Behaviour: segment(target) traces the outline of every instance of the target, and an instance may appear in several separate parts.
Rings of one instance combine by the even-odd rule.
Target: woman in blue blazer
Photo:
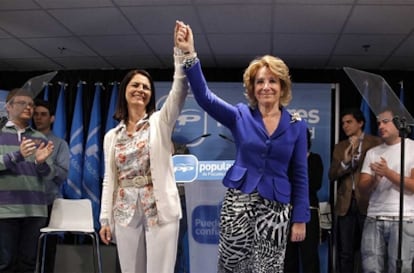
[[[185,56],[183,64],[195,98],[199,105],[215,119],[230,130],[234,139],[237,153],[234,164],[225,175],[222,183],[228,188],[223,203],[220,218],[220,231],[218,272],[283,272],[283,265],[288,232],[291,227],[291,241],[301,241],[305,239],[306,223],[310,220],[308,190],[307,161],[307,125],[297,114],[292,115],[284,108],[291,100],[291,82],[288,68],[281,59],[267,55],[252,61],[243,76],[247,104],[230,105],[209,90],[194,48],[193,34],[189,26],[177,20],[176,37],[176,44]]]

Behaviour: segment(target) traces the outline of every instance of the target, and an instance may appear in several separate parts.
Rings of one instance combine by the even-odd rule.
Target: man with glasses
[[[30,125],[34,109],[34,104],[31,93],[23,89],[13,89],[8,95],[6,101],[6,109],[9,119],[0,132],[0,272],[35,272],[37,243],[41,227],[46,225],[47,210],[44,179],[49,179],[54,176],[54,168],[49,158],[55,146],[41,133],[33,129]]]

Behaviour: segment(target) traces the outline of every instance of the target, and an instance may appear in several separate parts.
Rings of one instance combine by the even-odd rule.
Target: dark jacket
[[[369,200],[369,196],[365,196],[361,195],[356,184],[358,183],[363,161],[367,150],[382,143],[382,140],[378,137],[366,134],[365,133],[363,140],[362,139],[361,155],[357,163],[354,168],[350,167],[346,169],[342,168],[341,162],[344,157],[344,153],[349,144],[348,139],[341,141],[335,145],[329,172],[329,180],[332,182],[337,181],[337,193],[335,209],[335,213],[339,216],[344,216],[347,212],[350,206],[352,195],[353,186],[352,185],[355,180],[354,192],[359,210],[362,215],[366,215]]]

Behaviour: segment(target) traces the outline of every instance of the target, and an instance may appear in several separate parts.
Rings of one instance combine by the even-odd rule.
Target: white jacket
[[[180,60],[181,57],[174,56],[175,66],[172,88],[165,102],[160,110],[153,113],[149,119],[149,131],[150,167],[157,210],[159,223],[161,224],[173,221],[179,220],[182,215],[180,201],[174,174],[172,159],[172,155],[174,148],[171,138],[176,121],[183,107],[189,88]],[[117,170],[115,163],[115,143],[120,129],[119,125],[107,132],[104,138],[104,149],[105,171],[103,182],[103,187],[101,205],[100,220],[107,219],[111,227],[111,231],[114,238],[112,207],[113,209],[114,196],[118,181]]]

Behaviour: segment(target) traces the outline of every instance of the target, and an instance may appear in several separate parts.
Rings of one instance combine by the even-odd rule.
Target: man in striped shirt
[[[53,153],[54,145],[43,134],[33,129],[30,125],[34,109],[34,104],[31,92],[23,89],[13,89],[8,95],[6,101],[6,108],[9,119],[0,132],[0,272],[35,272],[37,243],[40,229],[46,225],[47,207],[44,179],[54,177],[54,168],[49,156]]]

